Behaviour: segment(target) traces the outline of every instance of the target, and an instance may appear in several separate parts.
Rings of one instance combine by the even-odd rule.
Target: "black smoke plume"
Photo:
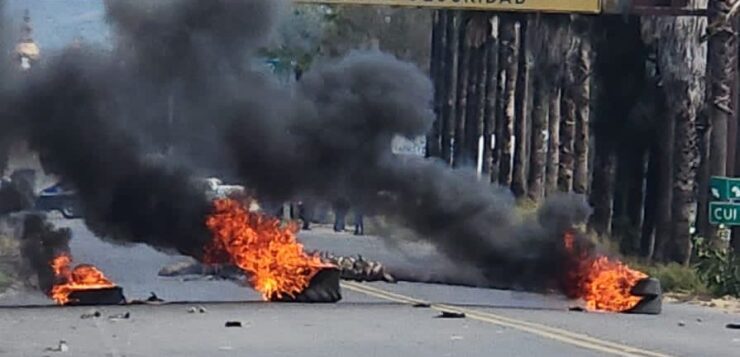
[[[433,122],[431,82],[419,68],[378,52],[356,52],[313,68],[294,86],[282,84],[260,71],[251,55],[266,42],[282,6],[280,1],[195,0],[145,1],[106,0],[107,16],[117,35],[117,46],[111,55],[85,47],[68,50],[37,71],[19,99],[15,119],[22,124],[33,148],[40,153],[45,169],[72,183],[80,192],[88,224],[98,233],[122,241],[141,242],[197,256],[208,238],[203,222],[210,206],[189,182],[194,171],[227,170],[266,201],[313,197],[329,200],[347,198],[367,212],[384,215],[410,228],[457,262],[477,268],[495,285],[540,289],[556,287],[567,255],[562,246],[562,231],[585,219],[590,212],[582,197],[570,196],[556,197],[544,205],[538,217],[526,219],[517,214],[511,194],[477,180],[473,173],[451,169],[433,160],[400,158],[391,152],[391,140],[397,135],[412,137],[425,134]],[[175,165],[147,159],[145,154],[164,139]],[[168,103],[176,102],[176,123],[161,124]]]
[[[5,5],[6,0],[0,0],[0,175],[1,177],[7,167],[9,151],[12,139],[12,128],[8,119],[7,109],[8,104],[3,99],[8,97],[8,93],[11,89],[12,73],[11,67],[12,40],[10,22],[7,17]]]
[[[196,256],[207,240],[207,233],[203,223],[210,207],[203,194],[195,189],[188,172],[178,168],[168,167],[144,156],[135,136],[124,127],[125,119],[120,117],[116,78],[125,78],[126,73],[107,64],[110,60],[84,48],[76,48],[68,50],[34,73],[17,104],[18,123],[22,125],[30,147],[38,152],[45,171],[58,176],[75,187],[80,197],[87,224],[92,230],[103,236],[128,242],[140,242],[167,249],[176,249],[182,253]]]
[[[55,282],[55,276],[50,262],[56,257],[63,254],[69,255],[69,241],[71,238],[71,231],[67,228],[57,228],[47,221],[45,216],[41,214],[26,214],[21,217],[22,222],[21,245],[21,254],[24,258],[24,263],[28,266],[26,270],[30,277],[36,276],[39,289],[47,293],[51,290]]]

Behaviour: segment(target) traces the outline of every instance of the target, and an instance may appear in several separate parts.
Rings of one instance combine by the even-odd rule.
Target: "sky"
[[[109,43],[110,35],[109,28],[104,19],[104,6],[102,0],[6,0],[8,8],[6,10],[11,21],[16,21],[19,29],[22,22],[23,13],[26,8],[30,11],[34,39],[41,49],[42,57],[45,52],[54,51],[62,48],[79,37],[86,42],[102,44]],[[394,139],[393,148],[394,152],[416,155],[423,155],[424,139],[420,138],[414,142],[401,137]]]
[[[81,38],[87,42],[103,43],[109,38],[109,31],[104,19],[103,0],[6,0],[8,7],[7,11],[11,20],[17,21],[19,27],[22,20],[23,12],[26,8],[30,11],[32,26],[34,31],[33,36],[42,51],[59,49],[77,38]]]

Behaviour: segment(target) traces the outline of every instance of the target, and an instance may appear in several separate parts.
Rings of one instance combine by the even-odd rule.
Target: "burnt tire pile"
[[[360,254],[356,257],[350,257],[338,256],[327,253],[321,253],[321,259],[326,262],[335,265],[339,270],[341,279],[362,282],[369,282],[380,281],[394,283],[395,279],[382,264],[376,261],[366,260]]]

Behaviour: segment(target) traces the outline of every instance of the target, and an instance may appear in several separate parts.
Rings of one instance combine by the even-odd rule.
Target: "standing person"
[[[312,208],[310,203],[304,200],[298,203],[298,217],[302,222],[302,230],[310,230],[310,223],[312,219]]]
[[[354,235],[364,235],[364,231],[363,214],[361,210],[357,208],[354,209],[354,214],[355,228]]]
[[[341,198],[337,200],[334,204],[334,212],[335,216],[334,231],[337,232],[343,232],[345,229],[345,222],[346,216],[349,210],[349,204],[346,199]]]

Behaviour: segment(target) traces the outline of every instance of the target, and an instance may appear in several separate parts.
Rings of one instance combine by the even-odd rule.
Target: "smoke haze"
[[[329,200],[346,198],[368,213],[384,215],[412,230],[460,265],[473,267],[498,286],[540,289],[557,287],[566,252],[562,249],[562,230],[586,219],[590,212],[582,196],[558,196],[547,202],[534,219],[517,215],[511,194],[477,180],[473,172],[453,170],[434,160],[400,158],[391,153],[391,139],[398,134],[412,138],[426,133],[434,119],[431,109],[433,87],[425,74],[416,67],[379,52],[359,52],[315,66],[295,85],[283,85],[260,69],[252,55],[267,42],[286,4],[280,1],[194,0],[142,1],[106,0],[107,18],[118,42],[112,52],[84,46],[70,48],[37,68],[16,95],[1,95],[0,102],[11,100],[13,111],[8,115],[39,154],[45,169],[69,182],[79,191],[87,223],[98,235],[124,242],[140,242],[198,257],[209,236],[203,224],[211,206],[191,182],[193,175],[216,170],[236,177],[266,202],[311,197]],[[154,150],[167,153],[167,163],[147,156]]]

